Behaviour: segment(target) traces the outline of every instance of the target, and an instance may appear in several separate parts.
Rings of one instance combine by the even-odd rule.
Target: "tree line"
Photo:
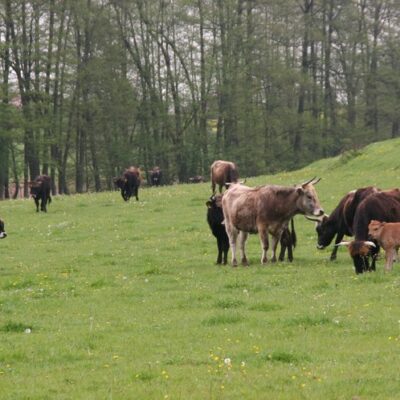
[[[165,182],[186,182],[191,175],[208,175],[209,166],[214,159],[228,159],[237,162],[242,177],[300,167],[315,159],[353,150],[370,142],[400,136],[400,2],[393,0],[37,0],[0,0],[0,198],[17,196],[17,187],[27,196],[30,181],[40,174],[50,174],[53,184],[53,194],[112,189],[112,178],[131,165],[139,166],[146,172],[156,165],[162,168]]]

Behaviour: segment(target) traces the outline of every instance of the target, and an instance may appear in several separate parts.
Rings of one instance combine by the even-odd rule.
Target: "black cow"
[[[158,167],[154,167],[150,172],[150,182],[151,186],[158,186],[161,184],[162,178],[162,172],[160,168]]]
[[[138,195],[139,187],[141,182],[141,178],[140,169],[135,167],[131,167],[126,169],[121,177],[114,178],[114,182],[115,186],[121,190],[121,195],[124,201],[128,201],[132,196],[135,196],[136,200],[139,201]]]
[[[218,254],[216,264],[227,264],[227,256],[229,248],[229,239],[226,232],[225,227],[223,224],[224,217],[222,209],[222,195],[214,195],[206,202],[207,208],[207,220],[211,230],[213,234],[217,240]]]
[[[189,177],[188,182],[192,184],[201,183],[205,182],[204,181],[204,177],[200,175],[195,175],[197,176]]]
[[[4,223],[0,218],[0,239],[3,239],[7,237],[7,233],[5,231],[5,227]]]
[[[281,236],[280,241],[281,248],[279,256],[279,261],[284,261],[286,251],[287,249],[288,255],[288,259],[291,263],[293,260],[293,250],[296,246],[297,242],[297,238],[294,226],[294,221],[292,217],[291,222],[291,231],[288,227],[284,229]]]
[[[379,191],[379,189],[373,186],[369,186],[352,191],[346,194],[340,201],[338,205],[329,216],[325,215],[320,218],[306,217],[317,222],[316,229],[318,237],[317,248],[319,249],[323,249],[329,245],[336,235],[335,244],[330,257],[330,260],[335,260],[338,249],[338,244],[342,241],[344,236],[353,236],[353,221],[356,209],[361,202],[368,196]]]
[[[37,212],[39,212],[39,200],[40,202],[40,210],[47,213],[47,204],[50,204],[52,200],[50,195],[51,189],[51,178],[46,175],[41,175],[36,177],[34,181],[30,183],[30,193],[34,200],[36,205]]]
[[[350,242],[342,242],[338,245],[344,245],[348,246],[350,254],[353,259],[355,270],[357,274],[367,271],[375,270],[375,266],[377,255],[379,251],[379,245],[375,242],[369,240],[368,231],[368,225],[372,220],[376,220],[390,222],[400,222],[400,190],[395,189],[393,190],[374,193],[366,197],[358,206],[354,215],[353,230],[355,238]],[[371,266],[369,262],[370,256],[372,259]]]

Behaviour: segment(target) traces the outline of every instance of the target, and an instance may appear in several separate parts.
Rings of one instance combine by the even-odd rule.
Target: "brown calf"
[[[391,271],[396,252],[400,246],[400,223],[391,223],[381,222],[376,220],[372,220],[368,226],[368,232],[371,237],[376,240],[379,244],[385,251],[385,271]]]

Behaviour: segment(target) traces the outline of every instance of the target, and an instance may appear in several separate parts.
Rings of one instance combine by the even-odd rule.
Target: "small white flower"
[[[229,358],[225,358],[224,361],[225,365],[229,366],[230,364],[231,366],[231,359]]]
[[[28,334],[32,333],[31,332],[31,329],[30,328],[26,328],[24,332]]]

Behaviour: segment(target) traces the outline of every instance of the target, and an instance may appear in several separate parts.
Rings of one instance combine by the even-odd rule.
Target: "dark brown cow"
[[[162,176],[162,172],[160,168],[157,166],[150,171],[149,170],[150,176],[150,182],[151,186],[157,186],[161,185]]]
[[[216,185],[219,185],[219,192],[222,193],[222,188],[224,185],[227,190],[229,184],[238,182],[239,176],[238,169],[235,163],[228,161],[218,160],[213,162],[211,166],[211,183],[212,193],[214,194],[216,189]]]
[[[269,185],[252,188],[238,184],[233,184],[223,195],[222,203],[225,225],[232,251],[232,265],[237,266],[236,253],[236,243],[238,236],[243,265],[248,265],[245,249],[245,242],[249,233],[259,233],[262,249],[261,263],[265,264],[267,260],[267,251],[269,247],[268,234],[271,234],[272,262],[276,262],[276,248],[284,229],[288,227],[289,220],[297,214],[320,216],[324,214],[319,202],[317,194],[313,185],[319,181],[314,178],[302,184],[290,187]]]
[[[188,182],[192,184],[201,183],[205,182],[204,181],[204,177],[200,175],[194,175],[196,176],[189,177]]]
[[[51,191],[51,178],[46,175],[41,175],[36,177],[34,181],[29,183],[30,187],[30,193],[35,202],[36,206],[37,212],[39,212],[39,200],[40,202],[40,210],[47,213],[47,203],[50,204],[52,200],[50,195]]]
[[[351,191],[342,198],[338,205],[330,215],[325,215],[320,218],[310,217],[306,217],[309,219],[317,222],[316,229],[318,237],[317,248],[321,250],[328,246],[336,235],[335,244],[330,257],[331,261],[335,260],[338,248],[338,244],[342,241],[345,235],[349,236],[353,236],[353,221],[356,210],[361,201],[371,194],[379,191],[380,189],[372,186],[366,187]]]
[[[7,233],[5,232],[5,228],[4,221],[0,219],[0,239],[3,239],[7,237]]]
[[[359,205],[355,213],[353,225],[354,240],[350,242],[342,242],[338,244],[348,246],[350,254],[353,259],[353,263],[357,274],[367,271],[375,270],[376,257],[379,251],[379,244],[371,242],[368,231],[368,225],[373,220],[377,220],[389,222],[400,222],[400,192],[397,188],[392,190],[374,193],[365,198]],[[371,266],[369,260],[370,256],[372,259]]]
[[[122,176],[114,179],[114,183],[116,187],[118,187],[121,191],[121,195],[124,201],[129,201],[130,197],[135,196],[136,200],[139,201],[138,195],[139,187],[141,183],[141,170],[137,167],[130,167],[125,170]]]

